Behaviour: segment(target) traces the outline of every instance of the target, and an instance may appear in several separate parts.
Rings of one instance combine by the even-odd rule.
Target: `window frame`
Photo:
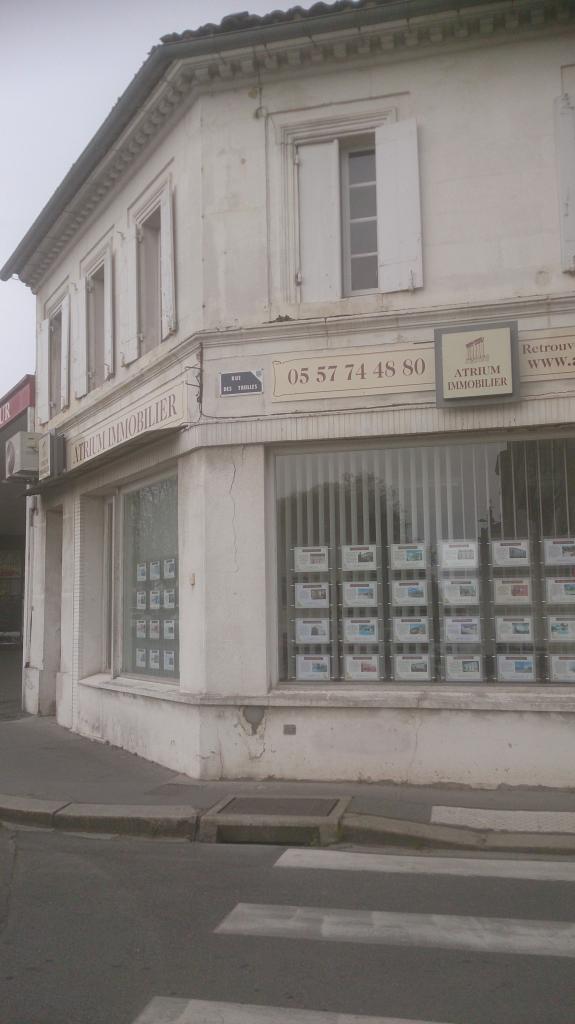
[[[421,190],[418,186],[421,169],[421,155],[417,156],[417,139],[411,97],[407,91],[356,99],[317,104],[304,111],[291,109],[275,111],[266,116],[268,147],[270,158],[269,193],[271,257],[271,294],[274,308],[282,312],[286,304],[292,306],[296,316],[303,315],[299,307],[310,304],[310,316],[315,305],[320,316],[326,306],[339,313],[379,309],[382,294],[411,290],[424,287],[421,218]],[[399,128],[390,146],[392,152],[405,141],[402,137],[409,124],[414,136],[417,171],[417,201],[412,216],[405,218],[410,224],[411,246],[394,229],[393,219],[386,218],[384,245],[379,239],[380,259],[385,253],[385,265],[381,270],[383,288],[346,295],[342,287],[338,297],[308,298],[303,297],[302,276],[299,172],[298,167],[299,147],[309,143],[332,142],[346,144],[386,126]],[[400,177],[394,189],[393,175],[387,184],[400,201],[404,179]],[[412,276],[409,272],[410,262],[415,258],[417,265]],[[408,173],[410,195],[414,188],[413,176]],[[393,252],[388,254],[388,242]]]
[[[38,423],[42,425],[48,423],[68,408],[70,399],[70,356],[71,312],[70,292],[67,284],[58,289],[54,297],[45,304],[45,315],[38,325],[37,336],[37,408],[36,412]],[[52,330],[56,318],[60,318],[59,377],[58,402],[52,402],[53,377],[52,372]]]
[[[369,151],[373,152],[374,164],[376,160],[376,142],[374,133],[369,133],[363,136],[351,137],[339,141],[341,222],[342,299],[369,294],[378,293],[379,289],[377,284],[373,287],[362,289],[352,289],[352,281],[351,266],[352,261],[351,244],[351,221],[349,167],[349,157],[354,153]],[[376,212],[375,216],[376,232],[380,214],[377,201],[377,174],[373,183],[376,189]],[[378,256],[377,237],[375,255],[377,260]]]
[[[153,352],[177,332],[177,305],[174,194],[172,178],[170,174],[163,176],[156,184],[148,189],[145,194],[128,212],[129,224],[128,247],[128,285],[127,289],[128,307],[128,330],[121,346],[121,364],[126,367],[138,359]],[[143,350],[142,318],[140,297],[141,291],[141,255],[142,233],[146,222],[157,212],[160,216],[159,241],[159,337],[157,342]]]
[[[124,659],[124,630],[125,620],[124,589],[124,560],[125,556],[124,533],[125,499],[130,494],[157,483],[170,479],[175,480],[178,499],[180,487],[177,464],[150,475],[146,476],[119,487],[113,492],[104,496],[104,537],[109,545],[104,554],[104,563],[106,567],[111,557],[111,591],[107,596],[105,582],[103,586],[103,623],[111,622],[111,632],[104,640],[104,651],[110,650],[110,667],[101,669],[113,679],[123,678],[136,680],[147,683],[180,686],[180,595],[179,591],[181,574],[178,567],[177,583],[178,597],[177,607],[178,615],[177,650],[178,654],[178,672],[171,677],[125,671],[123,667]],[[113,505],[111,535],[106,530],[106,511],[109,504]],[[178,557],[179,564],[179,517],[177,517]]]
[[[324,683],[313,683],[281,678],[280,665],[281,658],[279,632],[280,612],[280,581],[278,559],[280,541],[277,511],[277,460],[279,456],[310,455],[329,457],[335,453],[367,452],[377,447],[392,452],[408,448],[430,447],[469,446],[483,444],[521,442],[545,442],[567,440],[575,441],[575,433],[572,427],[555,426],[533,432],[526,429],[474,431],[461,436],[446,434],[402,437],[378,438],[335,439],[304,444],[294,443],[270,446],[268,453],[268,470],[270,475],[267,520],[269,537],[268,548],[270,563],[270,589],[271,609],[269,639],[270,647],[271,691],[305,691],[309,697],[310,688],[321,699],[321,694],[357,693],[366,687],[366,683],[343,679],[331,679]],[[440,694],[447,695],[454,690],[463,693],[471,706],[480,692],[513,694],[512,699],[521,700],[524,695],[517,683],[507,683],[499,679],[479,683],[449,682],[436,678],[421,684],[386,677],[379,680],[375,687],[381,699],[388,700],[383,696],[407,691],[406,687],[431,695]],[[575,688],[570,682],[556,682],[539,677],[536,670],[535,680],[526,684],[527,694],[538,697],[555,686],[563,694],[575,692]],[[527,614],[536,614],[531,606],[525,610]],[[541,654],[534,644],[535,660]],[[575,615],[575,608],[569,613]]]

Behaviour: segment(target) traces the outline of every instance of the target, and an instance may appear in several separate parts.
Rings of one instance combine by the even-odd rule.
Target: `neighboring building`
[[[26,527],[26,481],[10,477],[13,467],[6,467],[6,443],[20,432],[26,433],[34,431],[34,375],[27,375],[0,399],[0,645],[22,645],[24,623],[23,609]]]
[[[575,781],[575,105],[575,23],[572,3],[369,2],[253,17],[242,15],[164,40],[156,47],[1,272],[18,275],[38,295],[37,430],[43,433],[29,585],[34,612],[25,660],[27,710],[57,713],[59,723],[199,778],[385,779],[423,783],[572,785]],[[65,469],[58,468],[58,437],[65,443]]]

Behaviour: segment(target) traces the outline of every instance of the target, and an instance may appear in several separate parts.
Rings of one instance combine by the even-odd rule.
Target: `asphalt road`
[[[497,877],[498,862],[488,868],[495,877],[446,874],[422,873],[411,859],[395,863],[394,871],[371,859],[373,854],[362,852],[360,868],[337,869],[276,866],[283,849],[82,837],[0,828],[0,1019],[3,1024],[132,1024],[155,997],[168,998],[165,1021],[176,1020],[184,1000],[203,1000],[457,1024],[573,1024],[575,999],[575,918],[575,881],[551,879]],[[513,952],[524,928],[532,929],[535,953]],[[506,862],[508,872],[529,870],[529,862]],[[246,922],[255,914],[259,921],[254,934],[245,934]],[[440,870],[432,857],[426,856],[425,869]],[[486,951],[494,940],[500,951]]]

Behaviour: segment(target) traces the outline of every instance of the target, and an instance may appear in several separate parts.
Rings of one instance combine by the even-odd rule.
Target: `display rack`
[[[490,553],[495,649],[495,676],[498,681],[508,683],[533,682],[536,676],[535,620],[533,610],[535,601],[536,583],[529,539],[513,538],[492,540],[490,544]]]
[[[431,582],[428,576],[428,551],[423,541],[414,541],[407,543],[392,544],[389,549],[391,624],[391,660],[393,677],[398,681],[430,681],[433,677],[432,640],[432,622],[429,614]]]
[[[485,665],[481,645],[483,639],[481,609],[481,590],[479,574],[479,546],[477,540],[456,539],[438,541],[438,571],[441,575],[438,580],[440,619],[441,657],[441,677],[446,682],[483,682],[485,678]]]
[[[544,595],[546,615],[546,624],[545,637],[547,678],[554,683],[573,683],[575,679],[575,537],[543,538],[542,545],[542,561],[544,573]]]
[[[133,633],[134,670],[165,676],[175,676],[179,673],[178,656],[178,567],[176,557],[166,557],[137,562],[134,592],[134,602],[132,619]]]

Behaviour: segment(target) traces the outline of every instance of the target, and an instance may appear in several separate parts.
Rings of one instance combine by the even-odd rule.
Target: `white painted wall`
[[[180,460],[179,469],[180,566],[181,689],[195,693],[216,692],[239,694],[267,693],[267,651],[266,552],[264,446],[207,447]]]

